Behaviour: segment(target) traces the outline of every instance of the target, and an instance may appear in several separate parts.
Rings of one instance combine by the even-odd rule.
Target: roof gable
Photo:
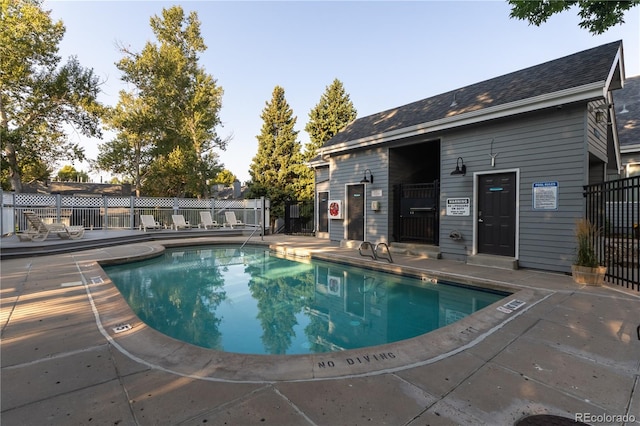
[[[348,125],[331,139],[325,143],[324,148],[333,148],[345,143],[417,126],[421,124],[459,117],[471,113],[479,113],[489,108],[503,106],[550,94],[592,85],[605,88],[611,78],[622,43],[617,41],[488,80],[358,119]]]
[[[640,145],[640,75],[628,78],[624,81],[624,89],[614,92],[616,122],[619,140],[621,148],[629,147],[635,145]]]

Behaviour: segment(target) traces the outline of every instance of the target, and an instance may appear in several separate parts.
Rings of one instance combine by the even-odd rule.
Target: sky
[[[284,87],[286,99],[297,119],[298,139],[303,146],[310,140],[304,129],[311,111],[334,79],[340,79],[358,113],[362,117],[552,60],[617,40],[623,40],[626,77],[640,75],[640,6],[625,14],[625,22],[596,37],[580,27],[576,9],[555,15],[539,27],[509,17],[510,7],[506,1],[261,1],[197,1],[167,2],[145,1],[70,1],[46,0],[42,8],[51,11],[52,19],[62,20],[67,29],[58,53],[64,58],[75,55],[84,67],[91,68],[104,81],[99,99],[103,104],[116,106],[119,91],[128,89],[115,65],[122,57],[118,45],[139,52],[147,42],[156,42],[149,24],[151,17],[174,5],[180,5],[186,12],[197,11],[207,50],[201,54],[199,63],[224,91],[218,136],[231,138],[226,151],[218,151],[221,163],[243,182],[250,179],[249,168],[258,148],[257,138],[262,124],[260,116],[276,85]],[[69,138],[84,145],[88,158],[96,159],[99,144],[111,139],[114,134],[106,134],[104,140],[88,139],[72,131]],[[109,180],[109,174],[90,172],[87,163],[75,163],[74,168],[88,172],[94,181]]]

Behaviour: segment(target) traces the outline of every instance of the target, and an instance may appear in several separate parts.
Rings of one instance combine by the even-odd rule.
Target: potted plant
[[[607,268],[599,264],[596,254],[594,242],[599,233],[596,226],[586,219],[579,219],[576,224],[575,233],[577,241],[577,252],[576,261],[572,268],[572,274],[574,281],[579,284],[590,285],[601,285],[603,281]]]

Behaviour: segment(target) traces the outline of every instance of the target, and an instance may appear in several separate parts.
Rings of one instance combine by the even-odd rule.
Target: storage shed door
[[[515,257],[516,209],[516,173],[504,173],[500,174],[479,175],[478,187],[478,253]]]
[[[348,205],[347,206],[347,239],[351,240],[364,241],[365,208],[365,189],[364,185],[360,184],[358,185],[349,185],[347,188]]]

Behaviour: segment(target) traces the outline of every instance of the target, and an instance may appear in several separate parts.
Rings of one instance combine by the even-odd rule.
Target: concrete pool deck
[[[136,318],[96,262],[154,254],[164,246],[220,241],[219,237],[134,243],[47,256],[4,259],[1,263],[2,368],[0,422],[4,425],[128,425],[263,424],[286,425],[478,425],[510,425],[531,414],[552,414],[593,424],[640,424],[640,341],[636,331],[640,323],[640,293],[615,286],[585,287],[574,284],[570,276],[527,270],[511,271],[394,254],[394,265],[359,257],[358,251],[308,237],[266,236],[263,241],[286,253],[303,255],[308,251],[324,256],[406,270],[427,276],[445,276],[458,281],[515,289],[504,301],[433,333],[382,347],[320,355],[283,357],[228,354],[182,344],[149,329]],[[522,307],[508,314],[496,308],[515,298],[526,302]],[[127,323],[133,328],[115,334],[114,327]],[[247,237],[224,237],[225,242],[243,242]]]

